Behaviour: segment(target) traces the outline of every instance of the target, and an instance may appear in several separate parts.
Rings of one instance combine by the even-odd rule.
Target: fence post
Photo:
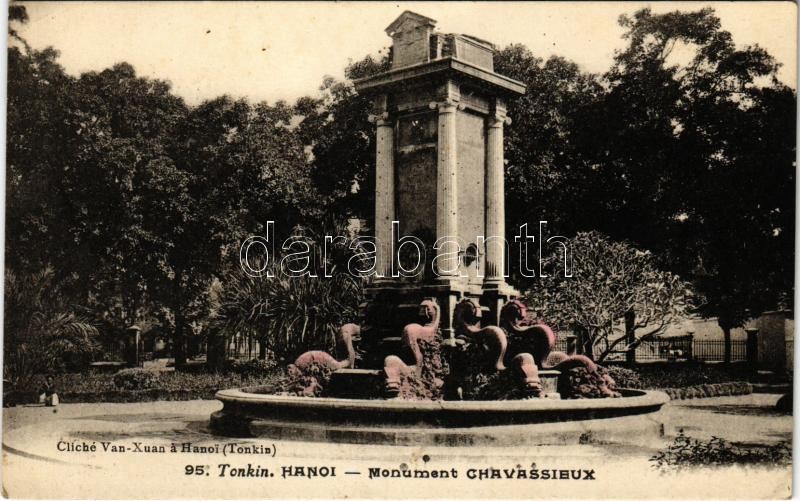
[[[625,322],[625,329],[626,345],[629,346],[635,342],[635,311],[632,309],[626,312],[624,316]],[[633,349],[627,349],[625,354],[626,358],[626,363],[629,365],[634,365],[636,361],[636,357],[635,348]]]
[[[573,335],[576,340],[575,350],[575,354],[579,354],[583,355],[586,354],[586,339],[588,336],[586,329],[581,325],[574,323],[573,326]]]
[[[574,334],[570,334],[566,336],[567,346],[566,350],[567,354],[572,355],[576,353],[576,344],[577,338]]]
[[[587,353],[587,346],[589,343],[587,342],[588,334],[587,330],[583,326],[576,323],[573,326],[573,332],[575,336],[577,341],[576,346],[576,354],[586,355],[593,359],[590,353]]]
[[[140,348],[140,343],[141,337],[140,332],[141,330],[138,326],[134,325],[126,328],[125,343],[125,357],[127,365],[131,367],[135,367],[139,366]]]
[[[757,369],[758,361],[758,333],[760,331],[756,328],[746,328],[745,331],[747,335],[746,352],[746,360],[750,369]]]

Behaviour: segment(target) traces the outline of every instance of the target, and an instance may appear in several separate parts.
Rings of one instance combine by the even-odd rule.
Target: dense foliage
[[[759,46],[738,47],[711,8],[655,14],[648,7],[620,18],[627,46],[616,53],[613,66],[604,75],[588,75],[570,62],[554,56],[545,62],[520,45],[507,47],[496,56],[496,70],[528,84],[527,96],[510,102],[509,112],[514,121],[507,135],[507,238],[511,243],[519,225],[547,219],[552,233],[569,236],[581,231],[598,231],[617,241],[628,241],[653,253],[663,269],[681,275],[696,287],[703,316],[716,317],[728,340],[730,329],[764,310],[792,305],[794,266],[795,91],[776,80],[777,62]],[[517,276],[519,286],[527,287],[532,280]]]
[[[156,371],[152,371],[139,368],[132,368],[128,369],[124,369],[114,374],[113,381],[116,388],[123,390],[141,390],[154,388],[158,387],[160,379],[160,373]]]
[[[336,333],[343,324],[358,321],[359,306],[363,298],[361,280],[345,272],[337,271],[330,279],[323,276],[311,277],[307,275],[296,277],[289,277],[278,274],[274,278],[249,276],[236,266],[223,276],[223,286],[215,319],[216,327],[226,332],[238,332],[254,338],[271,352],[278,360],[289,363],[302,353],[312,349],[334,352]]]
[[[750,380],[754,374],[745,366],[724,366],[716,364],[706,364],[687,362],[678,364],[641,364],[633,368],[629,368],[613,365],[607,367],[608,372],[620,388],[647,389],[680,388],[687,388],[693,386],[710,385],[733,382],[744,382]]]
[[[212,372],[189,373],[170,371],[158,373],[157,378],[148,388],[140,389],[119,388],[114,381],[115,375],[106,373],[68,373],[55,375],[53,383],[63,403],[92,402],[136,402],[166,400],[179,400],[212,399],[217,391],[234,387],[276,386],[285,379],[285,374],[279,370],[271,369],[263,371],[243,373],[235,372],[218,373]],[[3,406],[38,402],[38,390],[44,382],[44,375],[34,379],[30,389],[24,387],[14,390],[4,388]],[[245,364],[253,368],[257,363]]]

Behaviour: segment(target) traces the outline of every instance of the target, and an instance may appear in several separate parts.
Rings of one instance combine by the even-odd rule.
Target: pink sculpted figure
[[[423,326],[417,323],[408,324],[404,327],[402,335],[402,340],[405,345],[409,346],[414,356],[416,365],[415,371],[418,376],[422,376],[423,364],[423,356],[422,351],[419,345],[419,341],[430,342],[435,341],[438,332],[440,321],[440,309],[434,298],[429,298],[422,301],[420,307],[424,310],[429,322]]]
[[[540,397],[542,390],[541,382],[538,373],[538,369],[532,355],[528,353],[520,353],[511,360],[511,366],[516,378],[523,383],[524,390],[532,397]]]
[[[413,369],[407,365],[398,356],[390,355],[384,359],[384,371],[386,376],[385,387],[387,394],[391,396],[396,396],[400,393],[403,375],[407,377],[413,373]]]
[[[409,347],[413,354],[415,361],[415,367],[410,367],[399,357],[395,355],[388,355],[384,361],[384,370],[386,377],[386,390],[388,395],[397,396],[401,391],[402,378],[411,376],[422,377],[424,368],[424,358],[422,349],[419,344],[420,342],[433,343],[437,338],[440,321],[440,309],[435,299],[427,298],[421,302],[420,308],[428,319],[428,323],[424,325],[413,323],[405,326],[402,333],[402,343]],[[439,385],[441,381],[437,378],[433,383]]]
[[[302,393],[309,396],[316,394],[320,387],[319,383],[313,375],[314,368],[321,368],[332,372],[338,369],[351,368],[355,366],[355,351],[353,343],[359,340],[361,329],[357,324],[347,323],[340,328],[337,342],[344,345],[347,352],[347,359],[338,360],[325,351],[314,350],[303,353],[288,368],[289,375],[296,379],[308,376],[309,381]]]
[[[479,304],[473,299],[468,298],[463,300],[456,306],[454,314],[454,321],[455,335],[465,337],[472,341],[483,342],[487,342],[494,352],[492,357],[494,368],[498,371],[505,370],[504,359],[507,348],[507,340],[505,332],[499,327],[495,326],[487,326],[483,328],[479,326],[482,315]]]
[[[580,367],[584,369],[599,382],[598,388],[601,394],[610,397],[620,396],[608,386],[613,386],[613,381],[607,376],[598,374],[598,366],[589,358],[583,355],[569,355],[563,352],[552,351],[556,343],[556,336],[550,327],[542,323],[534,324],[530,323],[527,306],[521,300],[512,300],[505,304],[501,311],[501,324],[508,332],[513,344],[517,343],[522,346],[515,347],[516,352],[530,351],[537,365],[543,369],[564,371]]]

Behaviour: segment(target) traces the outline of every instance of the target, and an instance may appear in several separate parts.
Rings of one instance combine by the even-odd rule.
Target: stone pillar
[[[486,154],[485,197],[486,208],[485,217],[485,224],[486,238],[495,237],[505,238],[504,169],[503,125],[510,122],[506,114],[505,105],[498,99],[494,115],[489,117],[487,125]],[[488,285],[495,285],[504,283],[504,268],[506,257],[506,250],[497,244],[491,242],[486,244],[485,253],[485,274],[484,283]]]
[[[457,202],[457,158],[456,119],[458,104],[456,100],[449,98],[439,103],[431,103],[431,108],[438,108],[438,139],[437,192],[436,223],[436,238],[449,237],[454,238],[458,237]],[[456,264],[449,259],[445,261],[437,258],[437,263],[453,271],[436,270],[440,279],[449,280],[458,277],[458,270],[454,269]],[[444,246],[437,250],[437,257],[455,249]]]
[[[567,347],[566,352],[568,355],[572,355],[576,354],[577,350],[577,338],[575,334],[569,334],[566,336],[567,342]]]
[[[375,205],[375,236],[379,243],[376,252],[376,273],[384,277],[391,277],[392,261],[393,257],[391,253],[392,223],[395,217],[395,209],[394,184],[395,180],[394,165],[394,125],[388,113],[384,111],[379,115],[372,117],[376,124],[376,182]]]
[[[140,343],[141,339],[140,330],[139,326],[131,326],[126,329],[126,338],[125,343],[126,351],[125,356],[127,365],[130,367],[135,367],[139,366]]]

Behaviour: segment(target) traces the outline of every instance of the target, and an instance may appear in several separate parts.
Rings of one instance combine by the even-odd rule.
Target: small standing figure
[[[39,392],[39,403],[48,406],[58,406],[59,400],[56,390],[54,380],[52,376],[47,376],[46,380],[44,384]]]

